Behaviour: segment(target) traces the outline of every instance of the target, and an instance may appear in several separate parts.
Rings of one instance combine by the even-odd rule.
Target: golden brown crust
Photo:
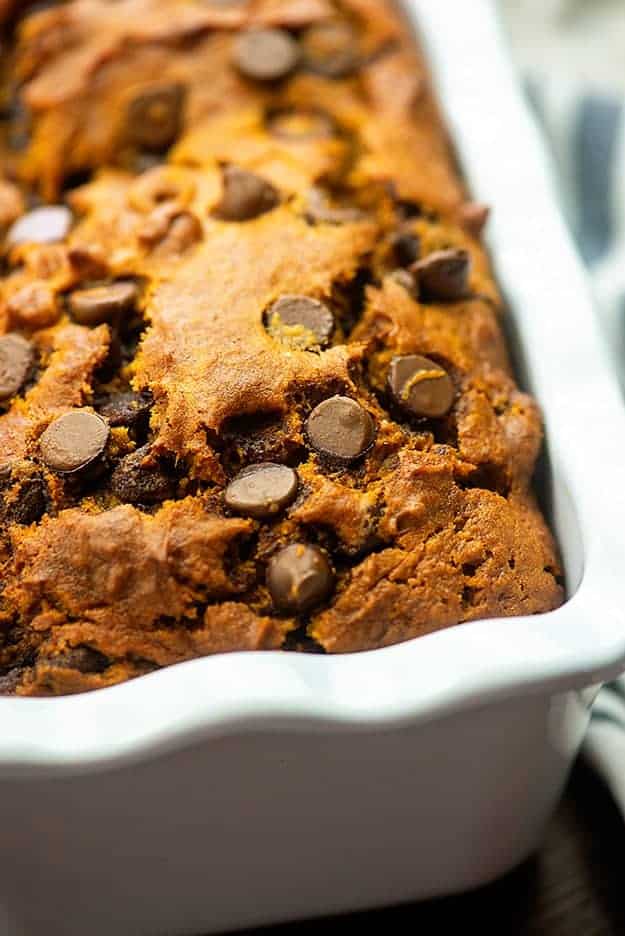
[[[385,507],[379,530],[393,545],[369,556],[354,569],[331,606],[318,615],[311,633],[329,652],[345,652],[394,643],[463,621],[488,617],[535,613],[554,606],[558,595],[554,587],[554,566],[553,543],[539,519],[538,512],[530,496],[505,498],[487,489],[464,489],[453,474],[453,460],[441,453],[414,453],[404,451],[385,483]]]
[[[531,495],[531,479],[541,440],[541,414],[514,382],[500,324],[500,300],[479,236],[484,210],[474,224],[420,56],[391,3],[377,0],[258,0],[229,4],[168,0],[76,0],[27,17],[16,28],[9,65],[24,86],[12,117],[0,131],[5,177],[0,180],[0,232],[7,231],[6,274],[0,281],[0,333],[17,332],[32,342],[35,368],[0,413],[0,555],[4,587],[0,607],[0,689],[24,695],[56,694],[106,686],[194,656],[233,650],[312,646],[333,653],[375,648],[475,618],[534,613],[558,606],[563,595],[555,546]],[[65,473],[46,463],[39,439],[50,423],[74,409],[100,413],[111,427],[105,451],[83,472]],[[298,494],[264,519],[234,515],[223,490],[241,468],[269,460],[297,468]],[[301,46],[301,64],[284,79],[267,83],[244,76],[232,60],[236,36],[246,28],[285,27]],[[375,431],[356,457],[329,459],[312,445],[306,423],[317,404],[335,397],[356,400],[355,414]],[[421,418],[387,382],[392,359],[423,356],[452,378],[452,409],[435,419]],[[315,547],[296,554],[333,568],[300,615],[278,611],[296,605],[298,583],[283,601],[266,584],[267,565],[294,543]],[[13,243],[10,229],[35,189],[48,201],[68,203],[74,215],[69,235],[53,243]],[[335,322],[330,338],[267,328],[266,312],[283,296],[305,296]],[[143,95],[165,110],[178,102],[166,148],[146,151],[128,122],[129,106]],[[324,71],[305,63],[311,29],[335,25],[355,43]],[[412,258],[452,257],[461,273],[444,297],[432,293]],[[131,312],[106,296],[106,285],[119,280],[127,284],[117,295],[138,296]],[[15,144],[27,108],[29,139]],[[80,287],[82,306],[67,300]],[[78,172],[89,176],[79,187],[71,176]]]

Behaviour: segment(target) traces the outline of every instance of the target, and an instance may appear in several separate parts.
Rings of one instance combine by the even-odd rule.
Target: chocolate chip
[[[273,209],[278,203],[279,199],[278,192],[272,184],[255,174],[234,166],[228,166],[223,169],[223,191],[221,200],[214,210],[214,214],[221,219],[229,221],[243,221],[252,219]]]
[[[109,436],[109,425],[98,415],[88,410],[74,410],[55,419],[46,429],[39,440],[39,450],[44,463],[53,471],[63,474],[75,473],[93,465],[103,455]]]
[[[321,602],[331,593],[334,583],[334,575],[326,554],[318,547],[297,543],[283,548],[270,560],[267,571],[267,584],[274,603],[280,610],[296,613],[305,612]]]
[[[308,110],[284,110],[275,112],[268,118],[268,129],[274,136],[289,142],[300,142],[333,137],[335,129],[332,119],[322,111]]]
[[[32,344],[17,333],[9,333],[0,337],[0,400],[7,400],[16,394],[24,384],[34,364],[35,356]]]
[[[270,462],[266,462],[244,468],[228,485],[225,492],[225,501],[228,507],[238,513],[259,519],[271,517],[289,505],[295,498],[298,487],[298,477],[295,471],[287,466]]]
[[[181,129],[186,90],[182,83],[169,83],[142,90],[129,104],[127,114],[127,134],[130,142],[137,146],[156,151],[164,149],[171,145],[177,138]]]
[[[303,350],[326,346],[334,329],[334,317],[330,309],[319,301],[306,296],[286,295],[276,301],[267,311],[265,319],[267,329],[270,335],[288,347]]]
[[[360,457],[372,444],[375,434],[375,426],[372,418],[367,411],[354,400],[344,396],[337,395],[323,401],[313,409],[307,420],[306,429],[310,444],[319,453],[344,462],[350,462]]]
[[[439,418],[446,415],[453,404],[455,394],[453,382],[445,369],[428,358],[417,355],[407,355],[393,358],[389,369],[388,384],[394,399],[401,408],[417,416],[431,418]]]
[[[357,69],[361,60],[356,37],[352,28],[348,23],[339,21],[317,23],[308,28],[302,40],[304,64],[312,71],[322,76],[335,79],[347,77]]]
[[[470,269],[470,255],[466,250],[453,248],[434,252],[413,264],[410,269],[417,278],[421,293],[425,299],[448,301],[457,300],[467,295]]]
[[[63,205],[51,205],[37,208],[20,217],[10,228],[6,236],[6,244],[11,247],[24,243],[53,243],[63,240],[69,232],[72,222],[72,215],[69,209]]]
[[[470,235],[476,238],[480,237],[487,222],[490,214],[490,207],[484,203],[474,202],[466,202],[460,208],[458,214],[459,223]]]
[[[284,29],[250,29],[243,32],[236,39],[233,46],[233,63],[245,77],[260,81],[271,81],[283,78],[293,71],[300,59],[300,50],[298,44]]]
[[[45,483],[41,477],[35,474],[22,480],[18,491],[11,497],[3,497],[0,509],[0,520],[6,524],[12,524],[29,525],[41,519],[47,508],[46,487]]]
[[[122,458],[111,477],[111,491],[120,501],[135,504],[151,504],[158,503],[174,496],[175,490],[175,480],[159,465],[149,464],[150,452],[147,445]]]
[[[407,267],[414,263],[418,260],[420,249],[420,245],[419,238],[415,235],[408,232],[404,232],[400,231],[393,236],[392,241],[392,246],[396,262],[402,267]]]
[[[84,325],[97,325],[110,321],[118,314],[130,310],[136,303],[139,292],[137,285],[132,281],[119,281],[104,285],[100,285],[73,291],[68,298],[68,305],[73,318],[77,322]]]
[[[99,413],[105,418],[111,427],[118,427],[122,426],[133,429],[146,427],[149,419],[152,402],[151,393],[127,391],[110,396],[105,402],[98,406]]]

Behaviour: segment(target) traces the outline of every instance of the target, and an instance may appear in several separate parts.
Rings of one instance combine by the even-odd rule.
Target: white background
[[[500,0],[517,58],[522,68],[538,77],[544,76],[573,78],[595,86],[599,89],[611,89],[625,93],[625,0]]]

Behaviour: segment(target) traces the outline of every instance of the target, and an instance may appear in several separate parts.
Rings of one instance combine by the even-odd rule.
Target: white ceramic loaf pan
[[[552,472],[545,485],[565,563],[570,596],[563,608],[542,616],[471,623],[380,651],[337,657],[271,653],[225,655],[186,663],[98,693],[48,700],[0,698],[0,933],[57,936],[173,936],[202,933],[421,898],[473,888],[510,869],[536,848],[586,728],[592,686],[625,668],[625,585],[622,566],[625,549],[625,412],[596,331],[585,279],[554,203],[546,157],[521,95],[488,0],[413,0],[408,7],[421,29],[446,115],[474,195],[496,206],[488,234],[498,275],[512,307],[519,356],[525,361],[527,382],[544,407]]]

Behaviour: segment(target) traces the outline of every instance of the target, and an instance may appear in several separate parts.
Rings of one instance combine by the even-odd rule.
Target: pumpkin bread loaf
[[[532,473],[541,442],[541,420],[536,405],[514,382],[501,329],[501,303],[480,239],[488,210],[468,199],[448,145],[421,56],[396,8],[385,0],[82,0],[37,8],[0,0],[3,40],[0,140],[0,496],[0,692],[50,696],[107,686],[176,662],[216,652],[283,648],[337,653],[378,648],[473,619],[543,612],[563,601],[554,543],[531,493]]]

